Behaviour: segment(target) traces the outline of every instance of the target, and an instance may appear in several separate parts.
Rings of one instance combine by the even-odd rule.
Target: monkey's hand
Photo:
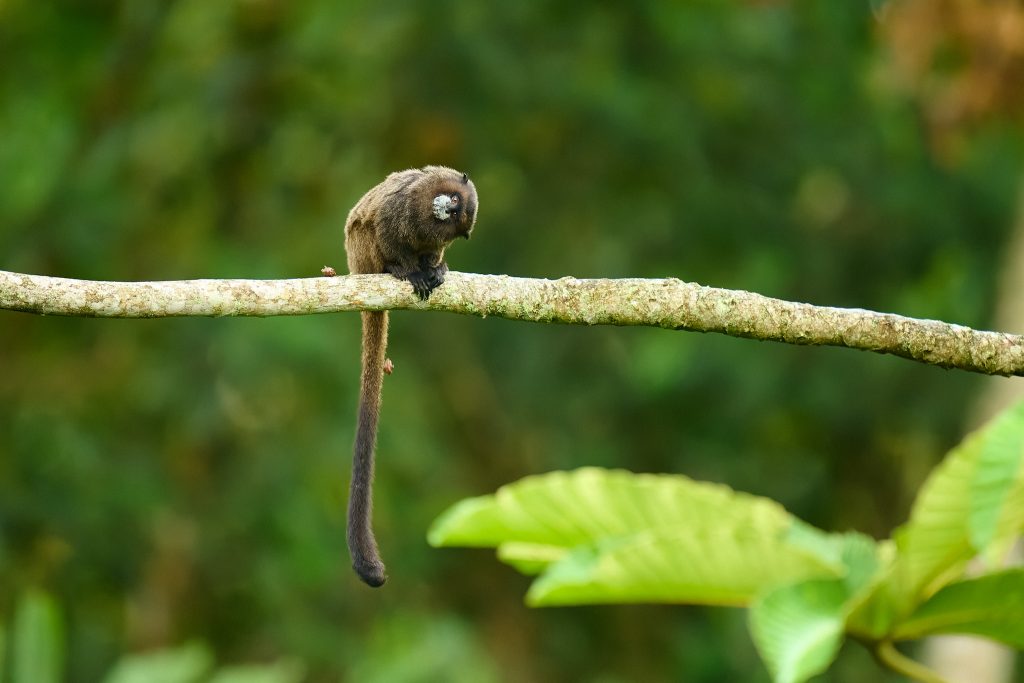
[[[421,300],[426,300],[434,289],[444,282],[444,274],[437,269],[430,269],[422,271],[415,271],[406,278],[412,285],[415,292]]]
[[[444,282],[444,277],[448,270],[446,263],[442,261],[437,266],[424,266],[418,270],[407,272],[392,271],[391,274],[400,279],[406,280],[411,283],[416,294],[421,300],[425,300],[429,297],[430,293]]]

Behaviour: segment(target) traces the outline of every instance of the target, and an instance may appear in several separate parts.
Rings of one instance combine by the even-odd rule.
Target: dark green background
[[[433,162],[451,165],[473,176],[482,202],[475,238],[448,253],[453,270],[545,277],[673,277],[815,303],[861,307],[989,327],[1001,250],[1009,232],[1023,146],[1020,134],[993,124],[972,131],[956,164],[938,162],[916,105],[885,85],[877,18],[867,3],[502,3],[308,0],[53,2],[0,1],[0,269],[107,280],[314,276],[325,263],[344,269],[343,222],[354,200],[389,171]],[[299,657],[315,681],[767,681],[738,610],[645,606],[529,610],[520,601],[529,582],[482,551],[429,549],[425,529],[447,505],[529,474],[587,465],[682,473],[775,498],[813,525],[885,536],[902,520],[927,470],[961,437],[966,411],[986,379],[876,355],[647,329],[561,327],[432,313],[392,316],[394,375],[386,379],[376,492],[377,527],[391,582],[378,592],[363,587],[349,572],[343,525],[357,386],[359,321],[356,315],[260,319],[88,320],[0,313],[0,614],[9,615],[19,590],[40,585],[62,601],[69,633],[68,680],[93,682],[123,652],[203,639],[224,663]],[[849,645],[827,681],[883,680],[866,653]]]

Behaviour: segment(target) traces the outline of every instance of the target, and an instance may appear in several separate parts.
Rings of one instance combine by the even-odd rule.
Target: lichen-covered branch
[[[0,271],[0,309],[50,315],[143,318],[179,316],[263,316],[392,309],[438,310],[486,317],[490,315],[526,321],[577,324],[645,325],[671,329],[721,333],[734,336],[807,345],[834,345],[891,354],[939,366],[989,374],[1024,376],[1024,336],[978,331],[958,325],[861,310],[817,306],[775,299],[748,292],[707,287],[674,279],[536,279],[451,272],[426,303],[418,300],[408,284],[385,275],[363,275],[282,280],[201,280],[154,282],[112,282],[75,280]]]

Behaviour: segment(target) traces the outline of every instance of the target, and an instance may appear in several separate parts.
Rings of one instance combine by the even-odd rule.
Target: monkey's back
[[[381,182],[366,192],[348,213],[345,229],[345,246],[349,269],[353,273],[368,273],[383,272],[384,256],[381,252],[380,245],[383,238],[389,231],[388,224],[393,222],[404,212],[401,205],[406,202],[403,198],[404,192],[420,172],[416,169],[410,169],[390,174]]]

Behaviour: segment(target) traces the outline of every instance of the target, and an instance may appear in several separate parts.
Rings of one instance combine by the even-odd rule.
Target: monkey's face
[[[434,197],[432,202],[433,214],[436,219],[451,226],[453,233],[453,237],[462,237],[469,238],[475,222],[476,210],[475,193],[472,192],[472,185],[468,185],[470,192],[456,191],[440,194]]]
[[[433,198],[433,214],[438,220],[445,221],[449,219],[453,213],[456,213],[459,202],[459,196],[456,194],[440,194]]]

